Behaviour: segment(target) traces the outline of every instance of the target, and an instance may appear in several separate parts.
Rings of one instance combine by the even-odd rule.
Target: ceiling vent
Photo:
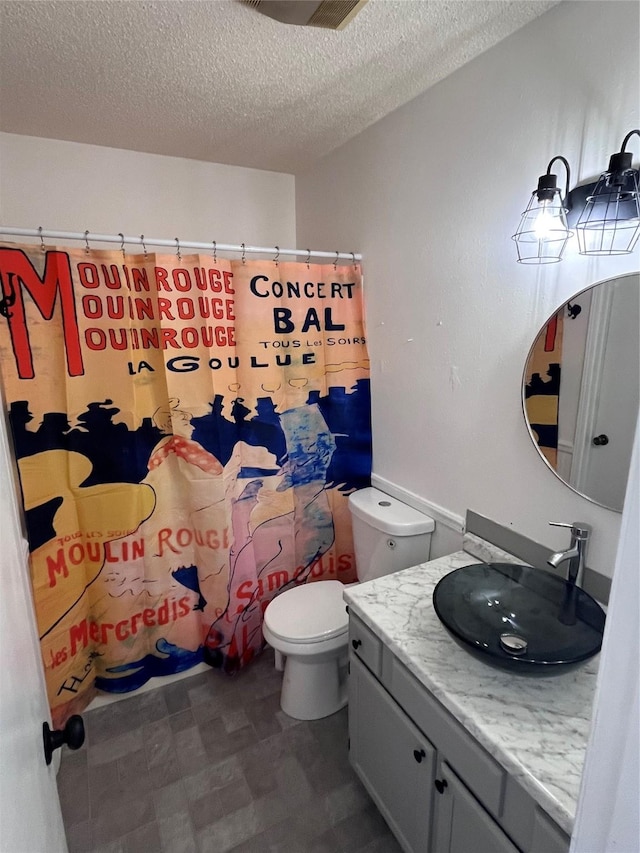
[[[251,6],[261,13],[283,23],[304,26],[311,26],[337,30],[341,30],[345,28],[365,4],[368,0],[243,0],[244,3]]]

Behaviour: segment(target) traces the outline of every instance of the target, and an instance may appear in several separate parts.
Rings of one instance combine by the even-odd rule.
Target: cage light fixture
[[[528,264],[543,264],[556,263],[560,261],[568,241],[574,235],[568,226],[567,214],[570,207],[569,194],[570,168],[566,158],[557,155],[549,163],[546,173],[539,178],[537,189],[533,191],[528,206],[522,214],[518,228],[512,238],[516,245],[519,263]],[[566,178],[564,198],[557,184],[557,175],[550,172],[555,161],[559,161],[565,166]]]
[[[620,152],[611,155],[608,168],[600,177],[591,194],[587,196],[586,202],[575,225],[577,234],[580,255],[620,255],[632,252],[640,236],[640,210],[639,171],[632,168],[632,153],[625,150],[629,139],[634,135],[640,136],[640,130],[634,129],[627,134],[622,143]]]

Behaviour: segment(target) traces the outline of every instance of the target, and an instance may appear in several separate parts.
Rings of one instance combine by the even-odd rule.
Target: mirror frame
[[[570,303],[578,299],[583,294],[603,284],[615,282],[620,279],[635,275],[640,277],[640,271],[631,270],[592,284],[571,295],[553,311],[551,315],[545,319],[535,335],[527,353],[521,379],[521,401],[522,413],[529,436],[539,457],[558,480],[576,494],[595,505],[613,512],[622,513],[622,508],[611,507],[580,491],[561,476],[545,456],[539,446],[527,415],[525,391],[528,366],[537,342],[544,331],[551,318]]]

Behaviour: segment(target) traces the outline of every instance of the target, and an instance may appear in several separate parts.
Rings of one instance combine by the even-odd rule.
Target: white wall
[[[596,179],[629,130],[638,126],[638,3],[596,0],[560,4],[296,178],[298,242],[363,251],[373,396],[374,471],[390,482],[461,517],[468,507],[555,549],[567,545],[567,532],[547,527],[550,520],[591,522],[594,532],[588,563],[597,570],[612,575],[621,516],[579,497],[554,477],[538,456],[525,427],[520,403],[522,372],[529,347],[545,319],[571,295],[594,282],[639,268],[638,255],[603,259],[579,257],[574,246],[560,265],[537,267],[518,265],[511,237],[531,193],[552,156],[562,153],[572,165],[572,183]]]
[[[560,389],[558,404],[558,473],[569,482],[571,478],[571,468],[577,424],[577,418],[585,355],[585,348],[591,308],[592,291],[588,290],[581,295],[578,303],[581,308],[580,314],[572,319],[565,317],[563,324]]]
[[[292,175],[75,143],[0,133],[0,222],[7,226],[104,233],[141,234],[161,238],[240,244],[293,246],[295,242],[295,214],[294,179]]]

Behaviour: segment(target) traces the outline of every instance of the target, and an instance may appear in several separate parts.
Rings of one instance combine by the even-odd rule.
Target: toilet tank
[[[357,576],[360,581],[371,580],[429,560],[431,534],[435,525],[433,519],[392,497],[370,486],[349,495],[349,508],[351,513]]]

